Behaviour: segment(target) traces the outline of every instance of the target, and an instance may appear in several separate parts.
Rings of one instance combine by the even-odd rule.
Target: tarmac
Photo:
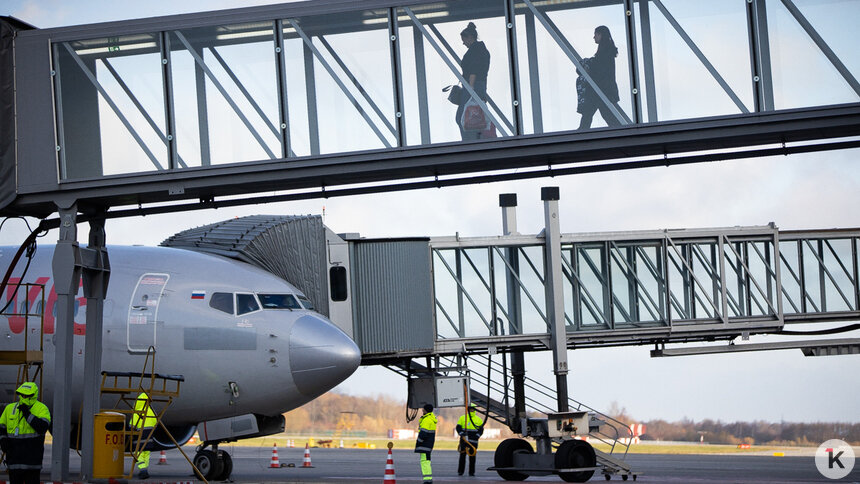
[[[626,460],[638,474],[636,482],[677,484],[746,483],[766,484],[773,483],[860,483],[860,464],[847,477],[837,481],[828,479],[819,473],[811,455],[791,456],[725,454],[721,455],[677,455],[631,454]],[[272,457],[272,447],[220,446],[232,455],[234,467],[230,483],[314,483],[383,482],[388,449],[316,448],[310,449],[312,467],[303,467],[304,447],[288,448],[278,447],[279,468],[270,468]],[[475,477],[457,476],[458,452],[444,450],[432,452],[434,483],[454,483],[479,484],[504,482],[495,471],[486,470],[493,464],[493,451],[479,451]],[[149,480],[144,481],[133,479],[121,482],[154,484],[202,482],[193,476],[190,466],[178,450],[166,451],[167,464],[159,465],[159,452],[152,452]],[[402,484],[422,484],[422,480],[418,463],[418,457],[411,448],[394,448],[393,455],[396,482]],[[80,458],[73,452],[70,463],[71,478],[63,482],[79,482]],[[528,482],[563,482],[556,476],[530,476]],[[46,448],[43,482],[50,482],[50,453]],[[599,472],[588,482],[601,482],[605,479]],[[188,446],[183,448],[191,459],[195,448]],[[619,476],[613,476],[611,481],[622,482]],[[5,476],[0,476],[0,484],[4,484]],[[126,470],[131,463],[127,458]]]

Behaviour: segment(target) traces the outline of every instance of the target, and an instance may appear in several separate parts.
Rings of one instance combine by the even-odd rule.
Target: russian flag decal
[[[201,300],[205,299],[206,291],[196,290],[191,292],[191,299],[194,300],[196,299]]]

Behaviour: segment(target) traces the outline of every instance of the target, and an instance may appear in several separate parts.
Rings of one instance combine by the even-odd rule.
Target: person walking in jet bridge
[[[435,436],[438,420],[436,416],[433,412],[433,405],[429,404],[425,404],[423,408],[424,412],[419,421],[419,432],[417,438],[414,453],[420,453],[419,460],[424,484],[432,484],[432,478],[431,455],[435,442]]]
[[[142,441],[146,441],[157,424],[157,418],[151,406],[151,401],[149,397],[145,392],[141,392],[138,396],[135,402],[134,413],[132,414],[130,423],[133,430],[143,431],[139,434]],[[140,470],[138,476],[141,480],[149,478],[149,474],[148,470],[150,459],[150,450],[145,450],[148,446],[144,446],[138,457],[136,463]]]
[[[473,403],[469,405],[467,414],[460,417],[456,426],[456,431],[460,437],[460,441],[458,447],[459,454],[458,469],[458,475],[462,476],[464,472],[466,455],[469,454],[469,476],[474,476],[477,451],[478,441],[483,432],[484,427],[484,423],[482,418],[476,414],[476,405]]]
[[[0,448],[4,452],[9,474],[9,481],[13,484],[39,484],[43,458],[45,434],[51,427],[51,416],[48,407],[37,400],[38,394],[38,386],[32,382],[25,382],[15,391],[19,399],[17,403],[7,405],[0,416]]]

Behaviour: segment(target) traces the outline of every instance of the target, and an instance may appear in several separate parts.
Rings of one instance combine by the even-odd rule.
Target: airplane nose
[[[334,387],[350,376],[359,366],[361,359],[360,351],[356,344],[344,333],[331,323],[319,317],[307,315],[300,318],[294,323],[290,335],[290,362],[293,379],[296,386],[303,395],[313,398],[322,394]]]

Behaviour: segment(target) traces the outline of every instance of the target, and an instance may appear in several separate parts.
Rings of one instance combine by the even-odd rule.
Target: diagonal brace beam
[[[782,2],[791,14],[840,74],[855,92],[860,97],[860,83],[829,46],[793,2],[792,0],[782,0]]]
[[[293,18],[287,20],[300,36],[307,47],[326,70],[345,95],[363,118],[374,133],[380,140],[386,148],[391,148],[391,144],[388,140],[378,128],[365,110],[336,73],[329,63],[325,59],[309,37]]]
[[[202,57],[179,30],[172,31],[194,59],[196,64],[201,68],[206,75],[228,103],[261,147],[272,160],[278,158],[271,150],[258,132],[251,123],[208,66]]]
[[[459,70],[445,54],[434,38],[429,33],[414,13],[410,7],[403,7],[405,11],[416,27],[430,44],[452,72],[458,79],[462,85],[469,93],[472,99],[482,110],[486,116],[490,118],[493,123],[504,137],[510,136],[492,113],[487,105],[460,73]]]
[[[88,79],[103,97],[112,110],[120,120],[150,160],[158,170],[165,170],[156,157],[145,143],[137,132],[104,88],[98,81],[96,77],[84,63],[83,61],[69,44],[66,42],[62,44]]]
[[[726,93],[740,110],[743,114],[749,114],[749,110],[720,74],[687,33],[680,24],[663,4],[661,0],[649,0],[653,2],[663,14],[666,19],[681,37],[688,46]]]

